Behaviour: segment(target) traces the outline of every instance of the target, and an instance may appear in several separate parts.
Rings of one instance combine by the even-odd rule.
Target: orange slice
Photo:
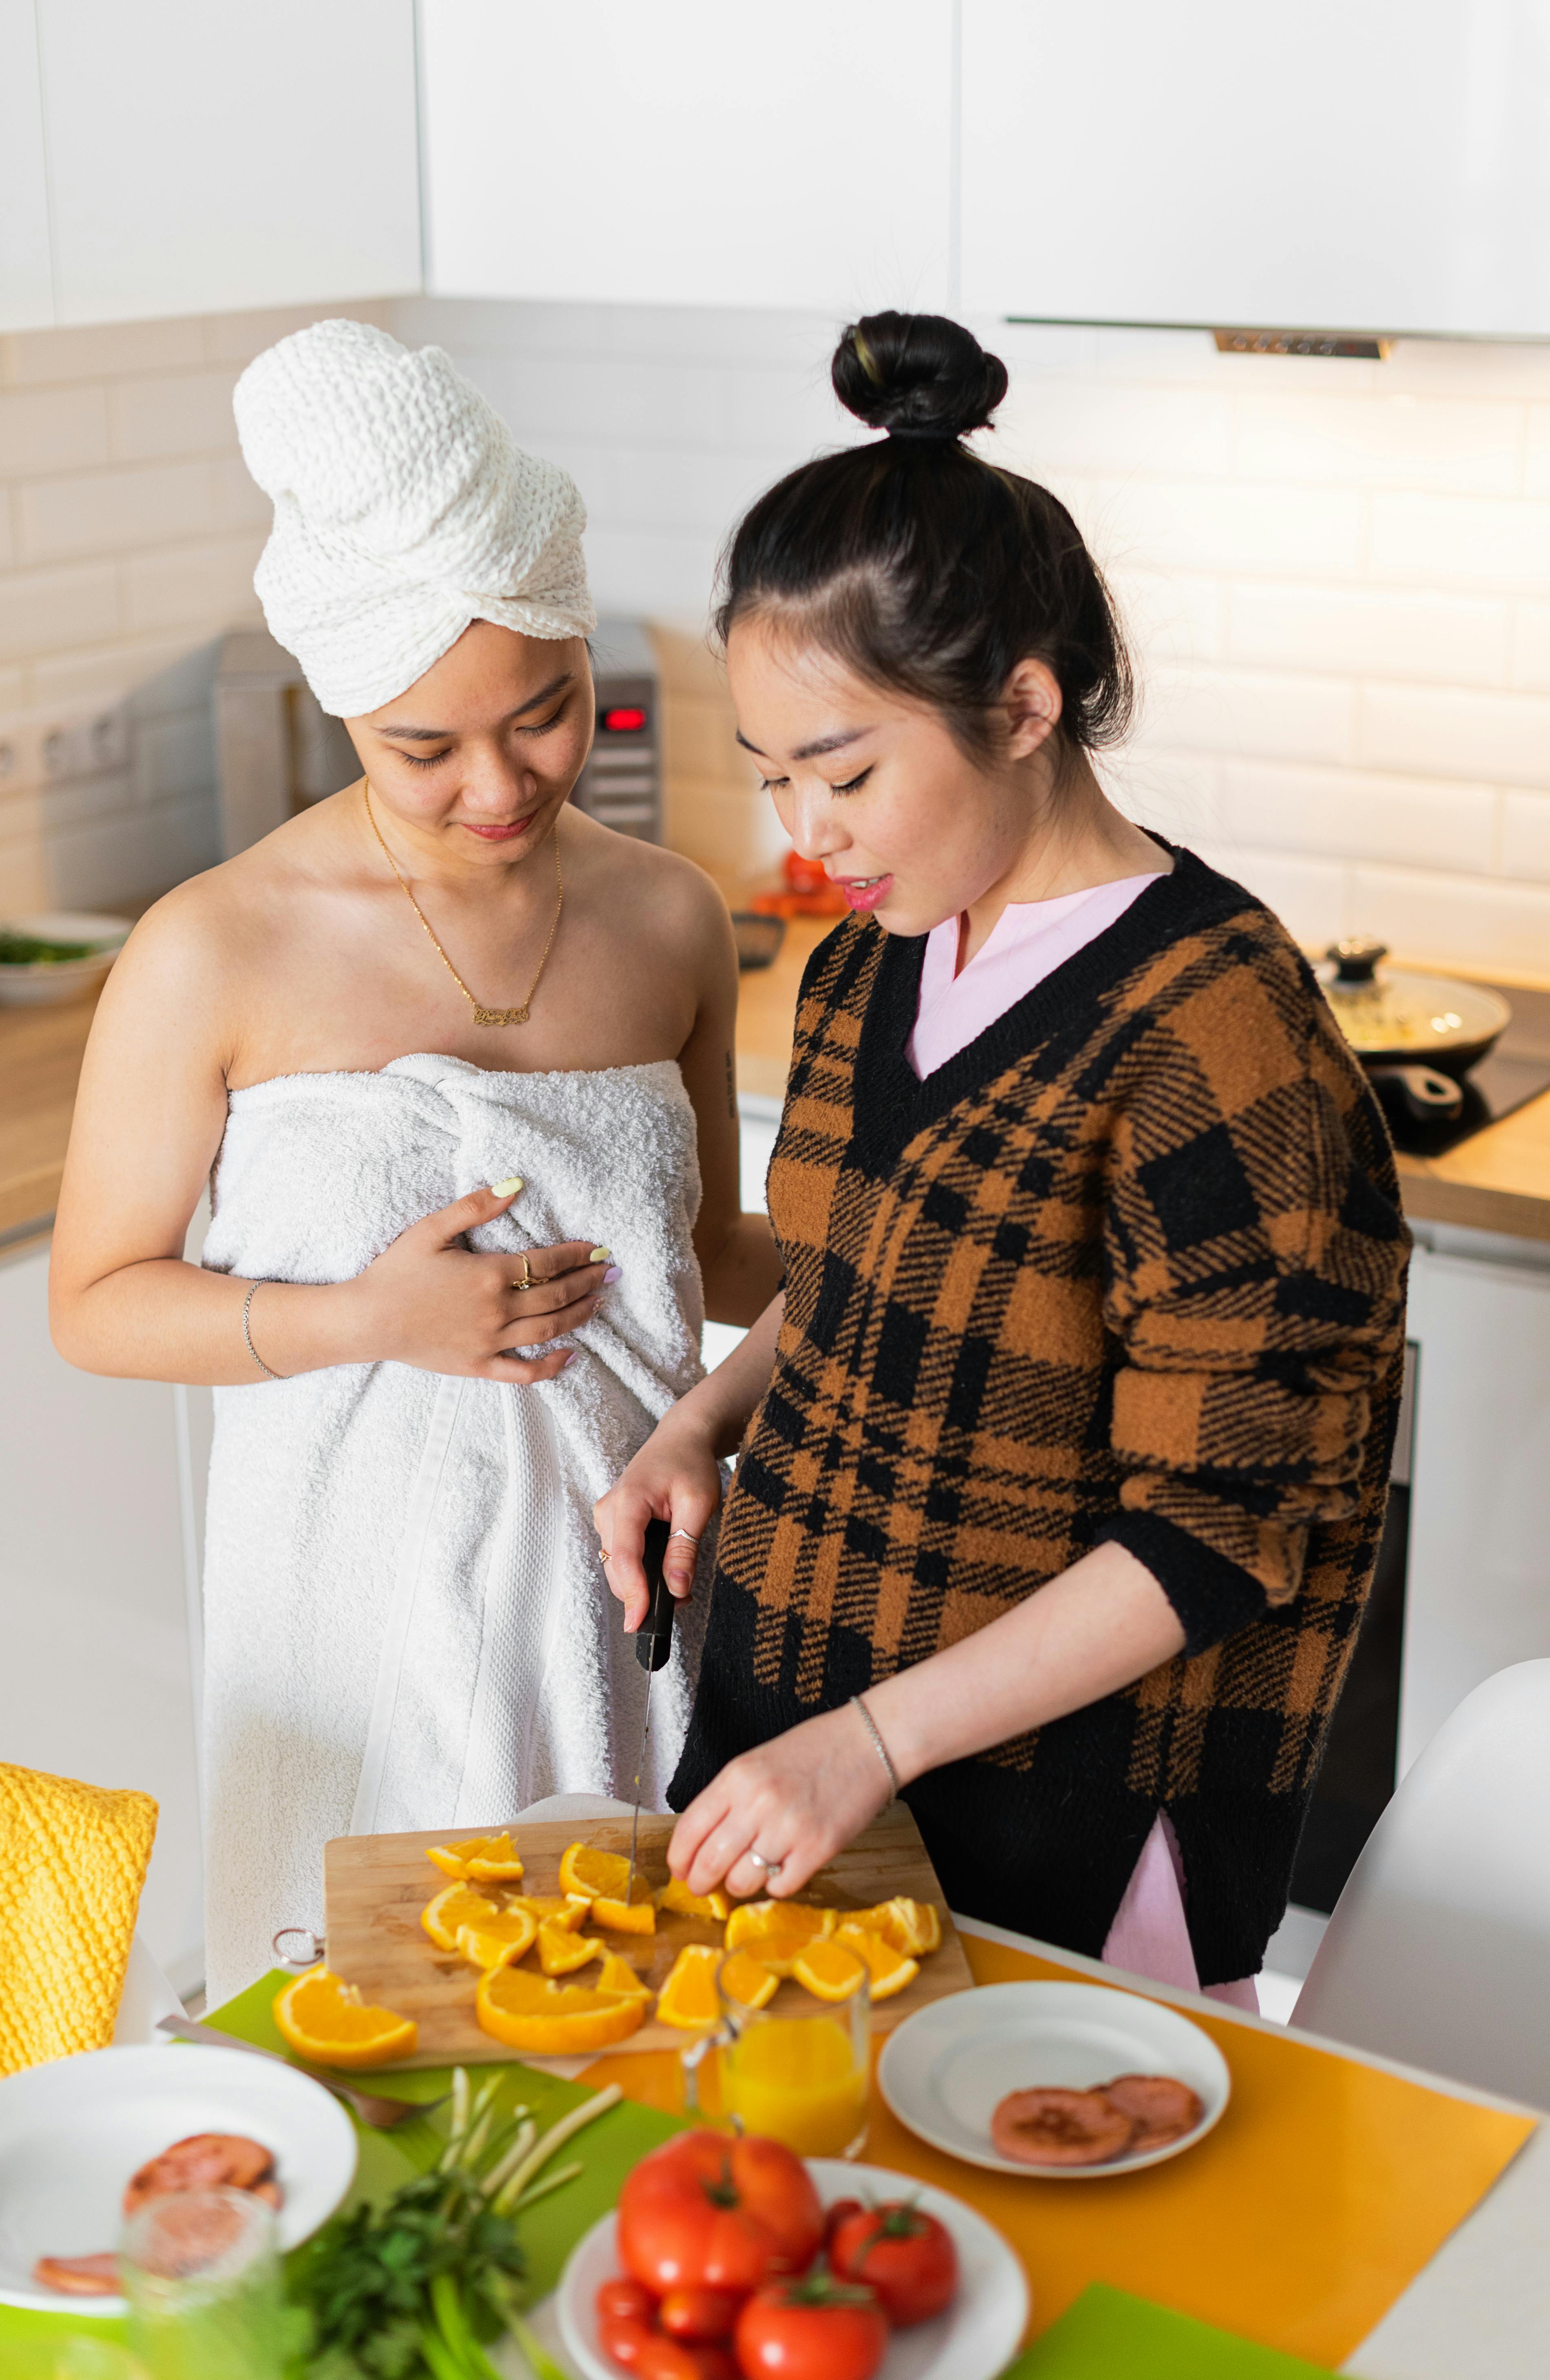
[[[647,2003],[644,1995],[612,1992],[541,1977],[530,1970],[507,1965],[487,1973],[480,1978],[476,1998],[476,2018],[482,2030],[505,2046],[533,2056],[569,2056],[599,2050],[623,2040],[641,2026]]]
[[[835,1912],[797,1902],[768,1900],[745,1904],[734,1910],[726,1928],[725,1946],[729,1951],[741,1949],[781,1977],[791,1975],[796,1957],[808,1943],[831,1933],[835,1924]]]
[[[723,1923],[729,1918],[731,1904],[727,1897],[718,1889],[706,1896],[694,1895],[679,1878],[673,1878],[653,1896],[656,1908],[665,1913],[677,1913],[706,1922]]]
[[[471,1964],[489,1970],[522,1958],[540,1931],[538,1920],[527,1911],[515,1907],[486,1918],[459,1925],[456,1933],[456,1948]]]
[[[630,1884],[628,1859],[624,1855],[602,1852],[581,1841],[569,1845],[560,1863],[559,1882],[565,1894],[584,1895],[590,1902],[593,1921],[610,1930],[644,1934],[654,1932],[656,1913],[650,1888],[640,1875]]]
[[[917,1957],[937,1949],[941,1942],[940,1918],[935,1907],[901,1895],[875,1907],[853,1912],[845,1922],[878,1932],[905,1956]]]
[[[853,1992],[859,1991],[869,1971],[865,1958],[843,1943],[821,1935],[792,1961],[792,1972],[805,1992],[811,1992],[815,2000],[848,2000]]]
[[[580,1937],[562,1923],[549,1922],[538,1927],[537,1936],[540,1967],[545,1975],[556,1976],[575,1971],[594,1959],[606,1956],[606,1947],[597,1937]]]
[[[431,1939],[442,1950],[454,1951],[458,1947],[457,1936],[461,1927],[487,1923],[502,1914],[498,1901],[470,1884],[459,1882],[446,1887],[421,1912],[420,1924]]]
[[[567,1894],[551,1896],[525,1895],[516,1897],[515,1905],[531,1912],[540,1925],[556,1924],[571,1931],[578,1929],[587,1916],[591,1904],[589,1898],[583,1895]]]
[[[473,1839],[458,1843],[428,1849],[427,1857],[451,1877],[480,1881],[514,1881],[523,1876],[524,1865],[514,1846],[508,1831],[493,1837]]]
[[[363,2003],[358,1990],[321,1966],[287,1983],[272,2002],[273,2020],[288,2047],[309,2061],[334,2068],[366,2070],[413,2055],[418,2034],[415,2022],[384,2008]]]
[[[724,1957],[719,1980],[723,1994],[752,2009],[762,2009],[775,1994],[780,1980],[772,1970],[745,1951],[739,1950]]]
[[[869,1973],[871,1999],[876,2000],[890,1998],[904,1988],[919,1972],[919,1961],[902,1953],[883,1933],[847,1921],[840,1925],[832,1939],[857,1953],[866,1963]]]
[[[715,1945],[689,1944],[681,1949],[658,1998],[657,2016],[660,2022],[683,2030],[707,2030],[719,2023],[721,2012],[715,1974],[723,1956]]]
[[[636,1973],[623,1954],[606,1949],[596,1982],[597,1989],[641,1997],[648,2000],[652,1997],[650,1988]]]
[[[642,1935],[655,1933],[656,1912],[648,1887],[638,1878],[629,1904],[611,1898],[599,1897],[591,1903],[590,1917],[594,1923],[609,1930]]]

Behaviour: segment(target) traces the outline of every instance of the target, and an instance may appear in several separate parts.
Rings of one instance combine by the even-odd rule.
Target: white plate
[[[1187,2151],[1217,2122],[1230,2097],[1230,2072],[1217,2046],[1200,2027],[1168,2006],[1120,1989],[1096,1985],[1030,1982],[985,1986],[947,1997],[916,2010],[888,2037],[878,2063],[878,2082],[890,2109],[917,2136],[955,2157],[988,2169],[1027,2180],[1096,2180],[1133,2172]],[[1190,2085],[1205,2110],[1195,2129],[1162,2148],[1088,2167],[1039,2167],[1004,2159],[992,2145],[989,2119],[996,2106],[1011,2091],[1038,2087],[1093,2088],[1126,2073],[1165,2074]]]
[[[42,940],[95,946],[91,956],[77,961],[0,962],[0,1006],[54,1004],[79,996],[103,979],[132,929],[131,920],[93,913],[46,913],[0,919],[4,929]]]
[[[1000,2234],[977,2213],[950,2194],[888,2169],[829,2159],[809,2159],[808,2168],[825,2207],[845,2197],[886,2201],[908,2195],[951,2231],[959,2259],[961,2287],[952,2305],[937,2319],[894,2334],[877,2380],[995,2380],[1016,2350],[1029,2317],[1030,2299],[1023,2266]],[[600,2283],[622,2271],[615,2238],[615,2216],[612,2212],[592,2228],[575,2247],[561,2277],[556,2309],[562,2340],[585,2380],[620,2380],[620,2370],[598,2345],[595,2298]]]
[[[103,2049],[29,2069],[0,2081],[0,2302],[54,2312],[110,2316],[125,2312],[123,2297],[70,2297],[37,2287],[30,2275],[39,2256],[112,2252],[121,2236],[123,2191],[137,2168],[179,2139],[202,2131],[236,2131],[271,2147],[285,2199],[277,2222],[282,2247],[288,2250],[310,2235],[335,2209],[351,2185],[357,2160],[356,2131],[342,2106],[321,2086],[286,2065],[234,2050],[144,2046]]]

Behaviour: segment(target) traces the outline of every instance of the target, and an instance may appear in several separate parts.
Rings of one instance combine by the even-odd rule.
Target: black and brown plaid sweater
[[[1105,1538],[1123,1542],[1162,1584],[1186,1631],[1186,1651],[1126,1690],[979,1756],[925,1774],[906,1792],[952,1907],[1096,1956],[1158,1808],[1171,1815],[1185,1863],[1189,1924],[1203,1983],[1254,1973],[1284,1908],[1299,1829],[1370,1585],[1384,1516],[1401,1358],[1408,1237],[1382,1116],[1300,953],[1269,910],[1187,852],[1171,874],[923,1084],[906,1062],[925,945],[849,919],[814,954],[802,987],[789,1087],[768,1190],[786,1268],[786,1305],[770,1386],[750,1425],[723,1521],[700,1683],[671,1801],[681,1808],[730,1757],[983,1626]]]

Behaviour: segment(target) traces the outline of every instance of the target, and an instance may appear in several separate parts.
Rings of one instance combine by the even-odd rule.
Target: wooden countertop
[[[77,1081],[95,1002],[90,998],[51,1008],[0,1010],[0,1236],[19,1236],[27,1226],[47,1222],[56,1203]],[[1406,1211],[1411,1219],[1441,1221],[1550,1243],[1550,1093],[1544,1094],[1443,1157],[1425,1159],[1401,1153],[1399,1163]],[[798,985],[807,958],[829,928],[824,920],[791,920],[781,954],[771,966],[742,978],[737,1042],[738,1078],[742,1091],[779,1101],[784,1093]]]

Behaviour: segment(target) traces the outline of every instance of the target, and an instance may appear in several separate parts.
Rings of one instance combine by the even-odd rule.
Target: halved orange
[[[479,1881],[514,1881],[523,1876],[524,1864],[515,1849],[509,1831],[492,1837],[478,1838],[454,1844],[429,1848],[427,1857],[451,1877]]]
[[[545,1979],[527,1968],[504,1966],[483,1974],[476,1997],[477,2022],[486,2033],[507,2046],[533,2056],[570,2056],[605,2048],[627,2037],[642,2024],[648,2000],[640,1995],[594,1989],[563,1981]]]
[[[431,1939],[442,1950],[453,1951],[458,1949],[457,1934],[463,1926],[485,1924],[502,1914],[499,1902],[492,1897],[468,1883],[459,1882],[445,1887],[421,1912],[420,1924]]]
[[[793,1961],[792,1973],[795,1980],[817,1998],[826,2001],[839,2002],[849,1999],[863,1983],[870,1971],[863,1955],[833,1937],[817,1937],[807,1944]]]
[[[744,1904],[734,1910],[726,1928],[725,1947],[729,1951],[742,1948],[781,1977],[792,1974],[794,1960],[809,1942],[831,1934],[835,1924],[835,1912],[799,1902],[767,1900]]]
[[[752,2009],[762,2009],[775,1994],[780,1980],[773,1971],[745,1951],[741,1950],[726,1955],[721,1965],[720,1980],[723,1994]]]
[[[596,1981],[596,1987],[600,1990],[636,1996],[649,2001],[652,1996],[650,1987],[636,1973],[620,1952],[606,1949]]]
[[[715,1977],[722,1954],[715,1945],[687,1944],[680,1951],[658,1998],[657,2015],[660,2022],[683,2030],[708,2030],[719,2023],[721,2012]]]
[[[515,1906],[486,1918],[459,1925],[456,1936],[457,1949],[472,1964],[489,1970],[524,1957],[539,1933],[539,1922],[530,1912]]]
[[[575,1971],[594,1959],[606,1956],[605,1946],[597,1937],[581,1937],[561,1923],[550,1922],[537,1927],[537,1937],[540,1967],[545,1975],[556,1976]]]
[[[289,1983],[277,1994],[272,2006],[273,2022],[289,2048],[312,2062],[334,2068],[353,2070],[373,2068],[413,2055],[418,2034],[415,2022],[384,2008],[363,2003],[359,1991],[325,1968],[317,1967]]]
[[[577,1930],[587,1916],[591,1904],[589,1898],[584,1895],[565,1894],[551,1896],[528,1895],[517,1896],[515,1905],[530,1911],[541,1925],[556,1924],[570,1931]]]
[[[875,2000],[893,1996],[906,1986],[919,1972],[918,1961],[902,1953],[889,1937],[880,1931],[845,1921],[839,1925],[832,1940],[852,1949],[865,1961],[870,1973],[870,1997]]]
[[[937,1949],[942,1941],[938,1912],[935,1907],[901,1895],[874,1907],[852,1912],[845,1921],[880,1933],[904,1956],[917,1957]]]
[[[654,1894],[655,1904],[660,1912],[680,1914],[706,1922],[723,1923],[729,1918],[731,1903],[722,1892],[716,1890],[705,1896],[694,1895],[681,1880],[674,1877]]]

